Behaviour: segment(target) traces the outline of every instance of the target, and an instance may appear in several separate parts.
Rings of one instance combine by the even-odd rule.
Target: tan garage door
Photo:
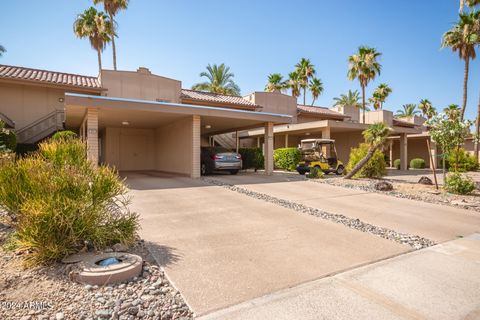
[[[140,170],[154,170],[154,147],[153,132],[148,132],[151,130],[146,130],[143,132],[139,130],[139,132],[132,132],[122,131],[120,137],[120,168],[125,171]]]

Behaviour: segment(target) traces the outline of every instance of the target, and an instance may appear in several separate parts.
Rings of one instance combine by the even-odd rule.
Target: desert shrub
[[[294,171],[301,158],[300,150],[297,148],[281,148],[274,150],[274,159],[275,167],[286,170],[290,171]]]
[[[52,140],[56,141],[74,138],[77,138],[77,134],[74,132],[69,130],[65,130],[63,131],[59,131],[54,134],[53,133]]]
[[[310,172],[306,174],[306,177],[312,179],[314,179],[323,178],[325,174],[319,167],[312,167],[311,169],[310,167]]]
[[[460,149],[454,148],[448,155],[446,161],[448,165],[447,168],[455,170],[460,172],[473,171],[477,170],[478,166],[475,157],[466,152],[463,148],[458,148]]]
[[[417,169],[424,169],[426,167],[425,162],[425,160],[420,158],[415,158],[410,161],[410,168]]]
[[[467,194],[472,192],[475,188],[475,184],[472,178],[466,175],[456,172],[451,172],[446,176],[445,185],[445,189],[449,192],[457,194]]]
[[[397,170],[400,170],[401,164],[401,163],[400,159],[395,159],[393,165]]]
[[[86,149],[83,142],[70,137],[62,140],[50,140],[39,145],[39,150],[0,168],[0,206],[10,214],[15,232],[12,242],[16,249],[24,252],[27,266],[54,261],[81,250],[87,243],[99,248],[119,242],[125,244],[131,243],[135,238],[138,227],[138,215],[128,210],[127,188],[111,168],[103,166],[96,166],[86,159]]]
[[[242,157],[242,169],[262,169],[264,166],[264,158],[263,153],[261,148],[240,148],[239,151]]]
[[[367,163],[355,176],[357,178],[368,177],[368,178],[385,176],[386,172],[386,164],[384,156],[382,152],[377,149],[371,159]],[[346,168],[346,171],[349,172],[353,169],[358,162],[365,157],[367,153],[369,148],[368,144],[363,143],[357,148],[352,148],[350,154],[349,161]]]
[[[16,149],[17,141],[15,132],[11,130],[5,128],[5,124],[4,122],[0,120],[0,152],[14,152]]]

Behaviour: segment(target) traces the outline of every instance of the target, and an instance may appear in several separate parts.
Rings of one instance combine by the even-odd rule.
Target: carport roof
[[[207,120],[216,119],[223,119],[222,121],[226,126],[227,122],[231,128],[236,128],[258,126],[260,123],[271,122],[278,124],[286,124],[292,122],[292,116],[284,114],[251,111],[217,107],[193,105],[122,98],[81,94],[71,93],[65,93],[66,125],[70,127],[76,127],[80,126],[86,108],[97,108],[100,112],[99,121],[104,121],[108,122],[108,117],[116,117],[127,113],[136,119],[138,123],[142,122],[152,128],[155,124],[156,115],[165,115],[171,118],[181,116],[198,115]]]

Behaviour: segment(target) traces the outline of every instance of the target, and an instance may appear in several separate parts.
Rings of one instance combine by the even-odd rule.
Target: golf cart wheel
[[[340,167],[339,165],[335,173],[338,175],[342,175],[344,172],[344,166],[340,165]]]

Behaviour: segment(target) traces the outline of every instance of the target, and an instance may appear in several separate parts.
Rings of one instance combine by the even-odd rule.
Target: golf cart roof
[[[307,143],[316,142],[321,144],[323,143],[327,144],[328,143],[333,143],[336,141],[332,139],[304,139],[300,141],[302,142],[300,143]]]

